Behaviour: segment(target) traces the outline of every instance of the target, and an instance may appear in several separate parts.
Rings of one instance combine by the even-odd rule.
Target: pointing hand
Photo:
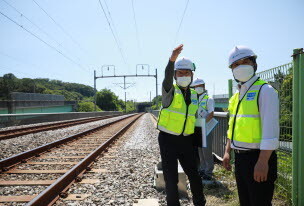
[[[172,53],[171,58],[170,56],[170,61],[171,61],[175,62],[178,56],[181,52],[183,49],[183,44],[180,45],[173,50]]]

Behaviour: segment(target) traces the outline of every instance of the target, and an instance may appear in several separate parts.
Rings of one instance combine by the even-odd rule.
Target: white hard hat
[[[197,79],[193,81],[193,83],[189,86],[193,87],[198,85],[205,84],[204,80],[202,79],[197,78]]]
[[[241,59],[247,58],[249,57],[253,57],[257,58],[257,55],[249,48],[248,47],[239,45],[240,46],[236,46],[230,51],[229,56],[229,68],[235,62]]]
[[[195,71],[195,65],[190,59],[183,57],[179,58],[175,63],[175,70],[181,70],[185,69],[193,71]]]

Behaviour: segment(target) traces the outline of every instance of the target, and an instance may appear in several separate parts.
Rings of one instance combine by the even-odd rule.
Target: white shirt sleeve
[[[275,90],[271,85],[264,85],[261,89],[259,97],[259,108],[261,120],[262,128],[262,138],[260,146],[260,150],[274,150],[278,148],[279,146],[279,135],[280,131],[279,124],[279,101],[278,94]]]
[[[209,97],[209,98],[207,102],[207,106],[208,114],[212,112],[214,112],[214,99]]]

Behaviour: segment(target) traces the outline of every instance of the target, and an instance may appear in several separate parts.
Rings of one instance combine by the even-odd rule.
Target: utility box
[[[179,196],[181,197],[188,198],[187,187],[187,178],[180,164],[178,162],[178,188]],[[165,190],[165,184],[161,162],[159,162],[155,167],[154,182],[154,186],[158,191],[162,191]]]

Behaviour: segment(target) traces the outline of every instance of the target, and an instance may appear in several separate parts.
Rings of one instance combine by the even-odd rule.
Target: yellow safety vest
[[[174,91],[174,96],[172,101],[169,107],[161,109],[158,120],[157,128],[161,131],[171,134],[176,135],[182,135],[187,136],[193,134],[194,132],[196,118],[195,117],[198,107],[198,102],[197,93],[194,89],[190,89],[191,93],[191,105],[187,106],[182,92],[178,86],[174,85],[175,90]]]
[[[229,103],[229,108],[228,108],[230,115],[229,121],[228,138],[231,139],[232,143],[236,148],[251,149],[259,149],[262,137],[262,130],[258,99],[259,97],[259,93],[263,85],[268,83],[267,82],[259,79],[257,79],[251,86],[243,97],[243,98],[239,100],[239,92],[237,92],[230,98]]]

